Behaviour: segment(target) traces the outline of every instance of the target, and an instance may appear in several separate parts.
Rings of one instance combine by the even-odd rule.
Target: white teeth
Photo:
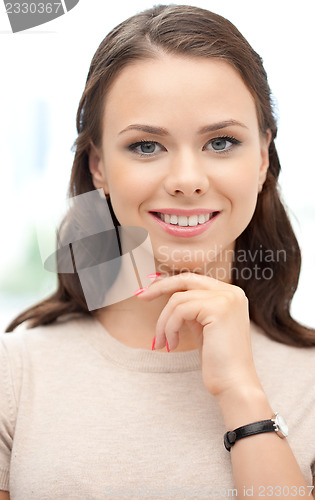
[[[170,220],[170,224],[177,225],[178,223],[178,217],[175,215],[171,215]]]
[[[188,226],[188,220],[186,216],[179,216],[178,219],[178,225],[183,227]]]
[[[171,217],[170,215],[166,214],[161,214],[162,216],[162,220],[164,220],[164,222],[169,223],[170,223]]]
[[[198,224],[198,216],[196,215],[192,215],[194,216],[189,216],[188,219],[188,225],[191,226],[197,226]]]
[[[211,217],[212,219],[213,214],[207,213],[209,214],[205,214],[186,216],[179,215],[179,216],[173,214],[171,215],[169,214],[159,213],[159,218],[166,223],[183,227],[189,226],[191,227],[196,226],[199,224],[203,224],[208,221]]]

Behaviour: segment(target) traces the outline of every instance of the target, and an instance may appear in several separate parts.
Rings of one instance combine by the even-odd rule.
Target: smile
[[[214,223],[221,211],[216,211],[196,210],[197,214],[192,210],[187,211],[181,210],[180,212],[174,209],[166,209],[168,210],[150,212],[154,219],[159,225],[164,230],[171,235],[178,237],[193,237],[203,233]]]
[[[156,215],[158,217],[164,222],[168,224],[177,225],[182,227],[186,227],[188,226],[192,227],[203,224],[208,221],[214,216],[215,216],[216,212],[209,213],[205,214],[199,214],[201,215],[196,214],[188,216],[181,215],[169,214],[157,212]]]

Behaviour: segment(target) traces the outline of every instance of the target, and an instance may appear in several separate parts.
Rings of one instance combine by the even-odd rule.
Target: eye
[[[233,137],[225,136],[227,137],[219,137],[215,138],[210,141],[209,141],[207,145],[211,145],[211,149],[212,151],[221,152],[228,152],[232,147],[237,145],[241,142]]]
[[[129,146],[128,147],[129,150],[137,153],[141,156],[152,156],[157,153],[158,148],[162,149],[162,146],[158,143],[154,141],[141,141],[134,143]]]

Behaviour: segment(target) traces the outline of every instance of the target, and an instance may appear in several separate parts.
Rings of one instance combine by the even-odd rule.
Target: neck
[[[169,299],[169,296],[163,296],[148,302],[141,301],[134,297],[128,299],[98,310],[93,314],[96,318],[114,338],[126,345],[134,348],[151,349],[153,338],[155,334],[155,327],[160,314]],[[187,327],[183,327],[180,332],[179,339],[179,343],[176,352],[197,349],[196,341]],[[158,351],[167,352],[166,347]]]
[[[164,295],[149,302],[145,301],[141,301],[134,296],[127,299],[99,309],[93,313],[97,320],[105,327],[109,334],[125,345],[135,348],[151,349],[157,321],[162,311],[170,298],[170,295]],[[209,276],[223,281],[230,282],[230,274],[231,264],[230,259],[224,259],[211,265],[205,274]],[[192,350],[198,348],[196,338],[185,324],[179,332],[179,343],[175,351],[178,352]],[[169,275],[177,274],[181,270],[170,270]],[[160,352],[167,352],[166,347]]]

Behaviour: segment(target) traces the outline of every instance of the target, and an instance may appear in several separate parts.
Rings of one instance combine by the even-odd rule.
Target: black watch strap
[[[243,438],[257,434],[268,432],[273,432],[277,429],[275,429],[274,420],[268,419],[270,420],[264,420],[252,423],[238,428],[232,431],[226,432],[224,436],[224,442],[225,448],[229,451],[236,441]]]

